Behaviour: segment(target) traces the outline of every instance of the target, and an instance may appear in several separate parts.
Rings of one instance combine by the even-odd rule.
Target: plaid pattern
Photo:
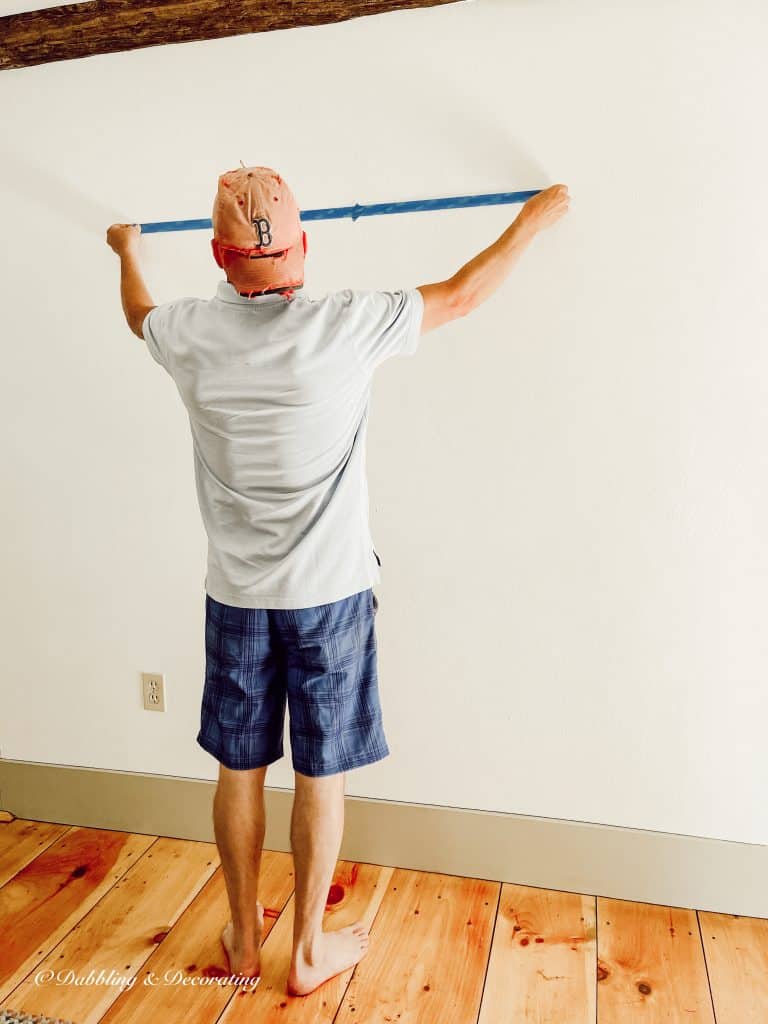
[[[380,760],[390,753],[384,733],[378,691],[374,617],[379,604],[371,588],[334,602],[300,609],[267,609],[241,608],[222,604],[206,593],[205,643],[206,665],[198,744],[229,769],[244,770],[271,764],[283,756],[283,730],[287,702],[293,770],[309,776],[331,775]]]

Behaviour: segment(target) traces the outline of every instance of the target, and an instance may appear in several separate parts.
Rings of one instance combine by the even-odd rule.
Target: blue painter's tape
[[[212,223],[210,219],[198,219],[196,220],[186,220],[148,223],[140,225],[142,233],[166,232],[177,231],[211,229]]]
[[[355,221],[361,217],[383,215],[496,205],[523,203],[543,190],[538,189],[524,191],[482,194],[396,202],[328,208],[300,211],[301,222],[349,218]],[[140,224],[142,233],[148,233],[212,229],[211,219],[196,219],[177,221],[153,222]]]

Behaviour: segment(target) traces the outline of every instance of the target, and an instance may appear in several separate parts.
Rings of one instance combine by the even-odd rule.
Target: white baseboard
[[[341,859],[502,881],[564,891],[756,917],[768,917],[768,846],[565,820],[347,796]],[[0,759],[0,807],[21,818],[213,842],[212,801],[216,784],[211,781]],[[289,829],[293,790],[266,787],[267,828],[265,848],[290,852]]]

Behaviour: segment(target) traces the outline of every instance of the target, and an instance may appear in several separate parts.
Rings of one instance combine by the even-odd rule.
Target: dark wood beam
[[[24,12],[0,18],[0,69],[10,69],[152,46],[210,39],[296,27],[331,23],[388,11],[444,5],[459,0],[151,0],[89,0],[85,2]]]

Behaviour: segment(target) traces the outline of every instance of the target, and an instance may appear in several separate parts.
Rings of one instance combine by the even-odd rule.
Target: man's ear
[[[211,239],[211,244],[213,252],[213,255],[217,265],[224,270],[224,265],[221,259],[217,239],[213,238],[215,239]]]

